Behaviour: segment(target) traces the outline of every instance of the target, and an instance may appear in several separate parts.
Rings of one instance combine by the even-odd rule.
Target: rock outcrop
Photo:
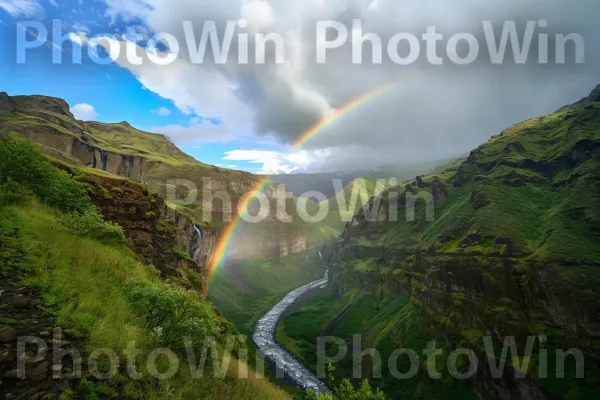
[[[14,110],[14,105],[12,101],[6,92],[0,92],[0,112],[13,112]]]

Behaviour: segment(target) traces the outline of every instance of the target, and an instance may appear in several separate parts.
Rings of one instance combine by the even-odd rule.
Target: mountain
[[[342,337],[350,347],[353,334],[362,334],[362,349],[374,348],[383,356],[382,378],[374,378],[374,361],[366,356],[362,362],[364,375],[394,399],[422,398],[591,399],[600,397],[600,343],[598,333],[600,329],[600,227],[600,85],[589,96],[550,115],[530,119],[510,127],[471,152],[467,158],[436,169],[434,173],[394,187],[369,200],[370,213],[359,209],[328,256],[333,287],[305,303],[297,312],[284,318],[278,330],[278,339],[313,367],[316,336]],[[415,350],[422,367],[411,379],[393,379],[386,360],[398,348]],[[445,366],[450,353],[460,347],[470,350],[480,361],[468,379],[453,379]],[[523,366],[510,361],[501,369],[503,379],[495,379],[489,364],[500,358],[500,348],[513,339],[521,356],[529,339],[533,347]],[[443,352],[437,364],[442,379],[431,379],[425,371],[423,350],[432,339]],[[346,358],[335,365],[338,376],[352,376],[352,353],[350,349]],[[585,359],[585,372],[577,372],[575,357],[563,359],[560,353],[575,348]],[[398,366],[403,374],[411,367],[407,359]],[[466,356],[460,363],[462,372],[469,370]]]
[[[340,192],[339,188],[347,188],[351,183],[357,179],[365,179],[373,183],[380,179],[389,180],[387,179],[394,178],[399,182],[416,177],[418,175],[424,174],[441,165],[453,160],[439,160],[430,162],[418,163],[397,163],[384,165],[372,170],[359,170],[346,172],[306,173],[275,175],[271,175],[272,180],[285,184],[288,189],[297,198],[308,192],[320,192],[328,198],[332,198]]]
[[[306,173],[292,174],[274,175],[270,176],[272,180],[283,183],[292,192],[294,197],[300,197],[304,194],[310,192],[320,192],[328,198],[333,197],[337,192],[334,182],[339,182],[339,185],[343,188],[353,180],[365,174],[368,171],[353,171],[350,172],[311,173],[313,174]]]
[[[401,163],[393,164],[389,164],[367,172],[364,175],[354,179],[350,182],[340,191],[320,205],[328,210],[327,216],[322,222],[335,230],[341,232],[345,225],[368,200],[373,196],[377,196],[385,189],[396,184],[409,180],[414,180],[419,175],[419,180],[440,168],[448,167],[460,161],[462,159],[454,159],[452,160],[443,160],[436,163],[431,162],[407,164]],[[319,206],[315,204],[311,207],[316,210]]]
[[[165,136],[136,129],[126,122],[106,123],[79,121],[75,119],[64,100],[45,96],[9,96],[3,91],[0,95],[0,131],[18,134],[41,145],[48,155],[80,171],[102,176],[115,178],[122,177],[144,184],[153,193],[157,193],[165,200],[168,207],[187,217],[201,230],[202,242],[202,251],[197,253],[202,264],[206,265],[224,225],[237,215],[237,206],[243,195],[251,191],[263,177],[240,171],[224,169],[204,164],[181,151]],[[263,223],[253,224],[240,223],[236,240],[231,243],[229,255],[232,260],[267,259],[303,251],[314,242],[320,242],[325,236],[322,227],[312,224],[281,224],[275,203],[287,190],[283,184],[272,180],[263,189],[271,204],[268,217]],[[289,198],[287,206],[288,213],[292,213],[293,200]],[[193,237],[194,230],[191,224],[187,228]],[[221,201],[223,197],[231,201]]]

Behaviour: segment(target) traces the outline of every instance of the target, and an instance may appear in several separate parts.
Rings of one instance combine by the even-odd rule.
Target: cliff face
[[[600,284],[600,109],[595,90],[587,99],[545,117],[532,119],[513,126],[472,152],[468,159],[434,176],[425,176],[391,190],[368,202],[370,211],[361,210],[346,228],[330,259],[331,278],[340,293],[349,296],[358,292],[377,306],[359,327],[367,338],[365,345],[377,348],[418,346],[414,336],[441,341],[447,352],[460,347],[470,348],[479,355],[480,363],[475,377],[459,383],[479,398],[523,399],[593,398],[600,393],[600,382],[597,378],[600,367],[600,295],[597,290]],[[505,340],[514,338],[520,355],[524,354],[528,338],[533,338],[533,350],[523,378],[517,378],[517,369],[508,363],[502,380],[491,378],[483,338],[488,336],[499,349]],[[544,353],[578,348],[586,358],[584,378],[576,379],[574,362],[566,366],[566,378],[556,379],[560,367],[551,355],[546,378],[537,371]],[[440,385],[421,374],[418,379],[421,392]],[[378,384],[395,392],[395,398],[406,398],[392,382],[384,380]],[[336,324],[344,323],[345,315],[361,312],[351,305],[336,317]],[[392,312],[394,301],[408,299]],[[390,215],[398,215],[398,221],[390,221]],[[410,198],[417,198],[413,208]]]
[[[187,217],[170,208],[161,197],[151,193],[142,185],[123,179],[105,177],[88,173],[78,175],[80,180],[87,184],[90,196],[100,213],[108,220],[118,223],[124,230],[129,247],[133,250],[141,262],[153,265],[158,268],[164,278],[178,279],[206,295],[206,267],[216,241],[216,232],[206,231],[203,235],[198,234],[201,230]],[[76,174],[71,168],[60,163],[59,167],[71,173]],[[200,279],[190,278],[196,274]]]
[[[125,122],[111,124],[79,121],[75,119],[64,100],[45,96],[9,96],[5,93],[0,93],[0,130],[19,134],[41,145],[49,155],[72,166],[96,169],[146,184],[153,193],[159,193],[162,198],[167,198],[168,191],[174,188],[177,200],[165,205],[165,201],[146,194],[134,193],[133,184],[126,190],[132,198],[121,198],[118,193],[112,193],[110,199],[98,198],[110,219],[116,219],[124,226],[130,225],[128,216],[138,225],[145,219],[140,216],[148,211],[162,216],[176,231],[178,249],[194,256],[200,265],[207,266],[226,216],[236,214],[238,202],[244,194],[253,190],[260,178],[246,172],[226,170],[203,164],[182,152],[164,136],[135,129]],[[249,241],[232,242],[231,249],[232,259],[263,259],[305,250],[306,239],[300,231],[287,229],[286,224],[280,224],[274,231],[281,236],[265,235],[259,230],[253,229],[253,238]],[[150,229],[135,229],[131,231],[138,249],[150,248]],[[287,191],[283,184],[272,182],[263,190],[271,202],[275,203]],[[137,210],[138,203],[151,200],[159,204],[161,209],[142,207],[142,211]],[[116,179],[109,183],[117,189],[128,186]],[[273,222],[278,220],[277,212],[273,210],[268,219]],[[156,257],[150,254],[140,253],[152,263]],[[232,200],[225,202],[220,200],[221,193]],[[122,211],[121,207],[130,207],[133,211],[129,213]],[[206,223],[205,213],[211,216],[210,222]],[[214,194],[214,201],[206,197]],[[177,205],[187,202],[184,208]],[[192,221],[196,222],[197,232]]]

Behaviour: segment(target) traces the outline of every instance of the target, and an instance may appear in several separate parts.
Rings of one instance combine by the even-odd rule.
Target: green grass
[[[84,354],[101,347],[113,349],[121,355],[131,341],[146,354],[152,347],[152,336],[135,306],[130,302],[129,285],[163,285],[157,270],[139,263],[133,253],[127,248],[114,245],[107,245],[94,240],[74,236],[61,225],[61,214],[35,202],[26,208],[12,206],[0,208],[0,227],[4,233],[17,232],[9,235],[12,240],[8,241],[5,234],[0,234],[1,250],[0,257],[19,252],[22,262],[14,272],[23,275],[22,283],[40,292],[43,306],[69,336],[85,340]],[[204,398],[209,399],[236,398],[254,399],[259,398],[286,399],[287,395],[270,384],[268,380],[254,379],[232,379],[237,372],[234,366],[229,374],[230,378],[224,381],[206,377],[201,380],[191,380],[185,368],[171,380],[163,381],[157,386],[152,380],[132,381],[119,377],[96,386],[95,390],[116,394],[118,390],[121,398],[161,399],[167,396],[182,399]],[[142,363],[138,366],[143,373],[145,367]],[[1,321],[6,324],[16,321]]]

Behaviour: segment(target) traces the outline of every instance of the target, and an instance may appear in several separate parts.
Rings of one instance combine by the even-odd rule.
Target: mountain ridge
[[[392,380],[387,366],[383,364],[382,379],[373,378],[373,361],[365,358],[362,364],[372,381],[395,399],[421,397],[442,399],[499,398],[523,399],[596,398],[600,393],[600,383],[595,377],[600,369],[599,333],[600,297],[597,291],[600,280],[600,101],[597,87],[589,96],[552,114],[523,121],[506,129],[449,167],[390,188],[372,199],[346,224],[343,235],[331,250],[329,264],[333,289],[305,303],[299,311],[283,319],[277,335],[299,357],[313,366],[314,337],[325,335],[337,336],[351,343],[351,334],[361,333],[363,339],[362,348],[375,348],[385,361],[397,348],[411,348],[419,354],[427,342],[435,339],[444,352],[439,364],[444,365],[448,354],[457,347],[469,348],[482,360],[488,359],[482,338],[490,337],[495,347],[501,347],[506,338],[514,338],[521,355],[528,337],[534,338],[535,346],[523,379],[515,379],[515,366],[506,365],[502,381],[494,378],[482,361],[473,378],[454,382],[445,370],[441,380],[430,379],[424,372],[409,380]],[[551,358],[547,379],[538,375],[537,367],[543,356],[540,348],[550,352],[578,348],[585,354],[585,379],[576,379],[574,361],[564,367],[565,378],[557,378],[558,364]],[[335,366],[340,377],[352,374],[353,360],[348,356]],[[398,214],[398,221],[389,221],[393,210]],[[412,208],[410,198],[417,198]]]

